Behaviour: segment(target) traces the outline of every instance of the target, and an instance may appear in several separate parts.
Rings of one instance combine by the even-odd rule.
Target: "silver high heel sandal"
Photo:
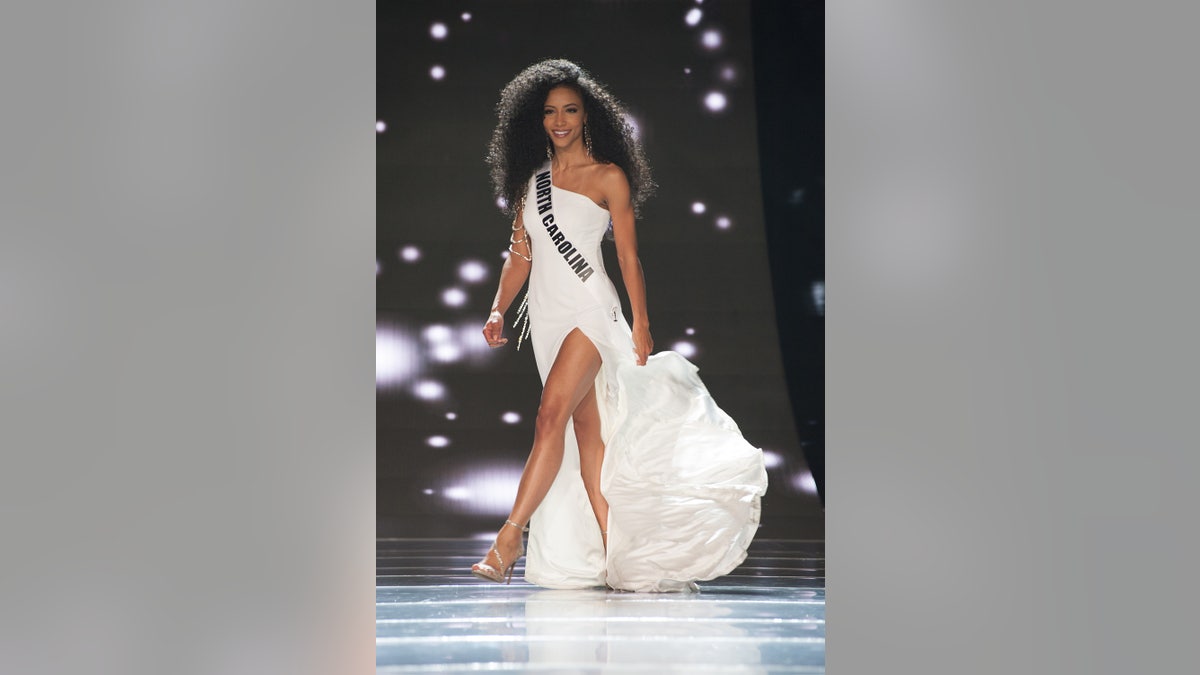
[[[516,561],[525,554],[523,537],[521,545],[513,561],[506,565],[494,542],[483,560],[473,565],[471,570],[472,574],[480,578],[498,583],[510,584]],[[517,528],[524,533],[529,531],[529,527],[524,527],[506,518],[505,524]],[[488,563],[488,554],[494,554],[500,565],[499,569]]]

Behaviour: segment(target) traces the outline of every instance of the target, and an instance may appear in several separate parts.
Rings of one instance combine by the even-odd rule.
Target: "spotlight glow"
[[[692,71],[693,70],[689,67],[685,67],[683,70],[685,75],[690,75]]]
[[[704,104],[710,111],[719,112],[725,109],[727,104],[727,98],[722,92],[716,91],[711,91],[704,97]]]
[[[457,486],[445,488],[442,492],[445,497],[449,499],[459,501],[469,499],[471,496],[471,490],[465,487]]]
[[[685,334],[689,336],[691,336],[695,334],[695,329],[691,327],[689,327],[685,329]]]
[[[702,44],[706,49],[714,50],[720,47],[723,42],[723,37],[719,31],[714,29],[711,29],[704,32],[701,39]]]
[[[815,310],[819,316],[824,316],[825,308],[825,284],[823,280],[813,281],[812,288],[812,296]]]
[[[468,22],[471,20],[472,16],[470,12],[463,12],[461,15],[461,20],[464,22]]]
[[[451,287],[442,292],[442,302],[448,306],[455,307],[459,307],[465,304],[467,300],[467,295],[462,289]]]
[[[422,337],[426,340],[436,345],[449,341],[452,337],[452,332],[450,328],[441,324],[433,324],[425,328],[422,332]]]
[[[428,495],[432,495],[434,494],[434,490],[429,488],[427,488],[423,490],[423,494]]]
[[[444,417],[448,420],[456,420],[458,415],[454,412],[447,412]]]
[[[505,250],[501,252],[500,256],[502,259],[507,260],[508,259],[510,254],[508,250]]]
[[[691,208],[692,212],[697,215],[705,213],[706,209],[706,205],[702,202],[697,201],[692,203]]]
[[[718,229],[726,230],[730,228],[731,224],[731,220],[726,216],[723,215],[716,218],[715,224]]]
[[[401,385],[419,371],[420,359],[415,341],[402,332],[390,328],[376,327],[376,386],[382,388],[386,388]]]
[[[695,357],[697,350],[694,344],[689,341],[678,341],[672,345],[671,350],[687,358]]]
[[[441,81],[446,76],[446,71],[444,67],[440,65],[435,65],[430,68],[430,75],[433,80],[437,81]]]
[[[484,280],[488,273],[488,268],[483,262],[476,260],[469,260],[462,263],[459,268],[459,275],[462,280],[469,283],[476,283]]]
[[[447,26],[443,23],[439,22],[434,22],[430,28],[430,35],[436,40],[442,40],[447,36],[448,32]]]
[[[400,259],[406,262],[416,262],[422,257],[422,253],[418,247],[412,245],[408,245],[400,248],[399,255]]]
[[[435,361],[446,363],[456,362],[462,358],[462,350],[459,345],[452,343],[443,343],[434,347],[432,351],[432,356]]]
[[[766,468],[770,469],[777,468],[782,465],[784,461],[782,455],[776,452],[769,450],[763,450],[764,463]]]
[[[514,411],[508,411],[501,415],[501,420],[508,424],[518,424],[521,420],[521,415]]]
[[[698,24],[702,17],[702,11],[698,8],[692,8],[685,14],[685,23],[689,26],[694,26]]]
[[[445,387],[441,383],[431,380],[423,380],[416,383],[413,388],[413,393],[419,398],[426,400],[439,400],[445,397]]]
[[[496,203],[499,208],[503,210],[507,208],[507,200],[503,196],[496,198]]]
[[[448,446],[450,443],[449,439],[444,436],[439,435],[435,435],[426,439],[426,444],[432,447],[440,448]]]
[[[377,133],[381,133],[386,131],[387,126],[385,122],[381,120],[377,120],[376,129]]]
[[[814,479],[810,472],[806,470],[799,473],[794,476],[792,482],[793,487],[802,492],[807,494],[818,495],[817,487]]]
[[[731,65],[725,65],[720,69],[719,76],[723,81],[730,82],[734,82],[737,78],[737,70]]]

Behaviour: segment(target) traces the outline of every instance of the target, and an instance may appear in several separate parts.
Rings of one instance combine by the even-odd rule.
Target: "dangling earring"
[[[592,156],[592,141],[588,126],[585,122],[583,129],[583,137],[587,154],[589,157]]]
[[[549,138],[547,136],[546,145],[546,158],[551,161],[553,158],[552,144]]]

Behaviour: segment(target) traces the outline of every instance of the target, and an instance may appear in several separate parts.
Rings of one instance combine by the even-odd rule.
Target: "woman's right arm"
[[[510,252],[502,268],[497,292],[492,305],[490,314],[483,330],[483,334],[489,345],[494,348],[502,347],[508,340],[502,336],[505,314],[530,274],[532,255],[527,233],[523,225],[523,211],[519,207],[513,224],[521,226],[512,232]]]

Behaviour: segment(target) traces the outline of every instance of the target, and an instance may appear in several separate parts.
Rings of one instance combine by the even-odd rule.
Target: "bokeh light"
[[[691,358],[695,356],[697,352],[696,346],[691,341],[677,341],[671,346],[671,350],[687,358]]]
[[[697,201],[692,203],[691,208],[692,212],[697,215],[705,213],[706,209],[706,205],[702,202]]]
[[[461,15],[461,20],[464,22],[468,22],[472,19],[472,14],[469,12],[463,12]]]
[[[702,45],[707,49],[714,50],[720,47],[723,43],[723,37],[719,30],[713,29],[708,29],[702,34],[701,41]]]
[[[444,23],[436,22],[430,26],[430,35],[436,40],[442,40],[446,38],[448,34],[448,28]]]
[[[459,268],[459,277],[464,281],[470,283],[477,283],[486,279],[488,272],[488,268],[483,262],[476,260],[467,260],[462,263]]]
[[[726,230],[731,227],[731,221],[729,217],[722,215],[716,218],[715,222],[715,226],[719,229]]]
[[[385,122],[381,120],[377,120],[376,129],[377,133],[381,133],[386,131],[387,126]]]
[[[770,450],[763,450],[764,464],[767,469],[773,469],[782,466],[784,462],[784,458],[780,453]]]
[[[404,332],[390,328],[376,326],[376,386],[380,388],[400,386],[420,371],[420,355],[415,341]]]
[[[448,446],[451,443],[447,437],[440,435],[435,435],[427,438],[426,440],[426,444],[432,447],[440,448]]]
[[[520,414],[514,411],[509,411],[501,414],[501,420],[508,424],[516,424],[520,422],[522,418]]]
[[[696,26],[700,21],[702,17],[702,11],[698,8],[692,8],[685,14],[685,23],[689,26]]]
[[[418,261],[422,257],[422,253],[420,249],[413,245],[402,246],[399,252],[399,256],[401,260],[412,263]]]
[[[719,112],[724,110],[727,105],[727,98],[722,92],[716,91],[711,91],[705,95],[704,102],[705,107],[714,112]]]
[[[430,72],[430,76],[433,80],[438,81],[443,80],[447,72],[443,66],[435,64],[431,67]]]
[[[818,492],[815,480],[810,472],[806,470],[798,473],[792,478],[792,486],[801,492],[817,496]]]
[[[453,411],[445,413],[445,418],[452,421],[457,419],[457,414]]]
[[[442,296],[442,300],[445,305],[452,307],[459,307],[464,305],[467,300],[467,294],[461,289],[454,286],[443,291]]]
[[[430,401],[443,399],[445,395],[445,386],[439,382],[431,380],[423,380],[417,382],[413,388],[414,395],[424,400]]]

